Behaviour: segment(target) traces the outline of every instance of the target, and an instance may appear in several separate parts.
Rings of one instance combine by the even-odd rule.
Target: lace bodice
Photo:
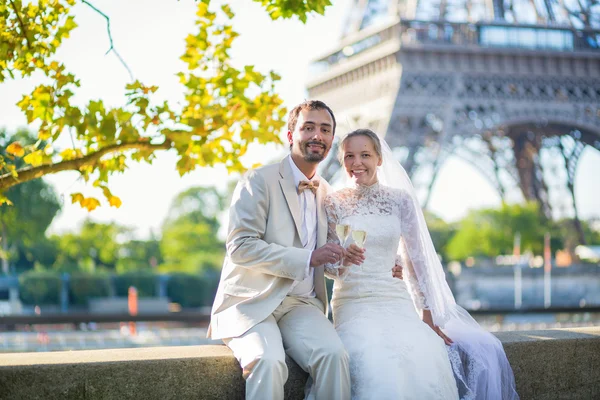
[[[392,276],[391,270],[400,256],[402,259],[403,273],[413,299],[418,308],[427,308],[426,300],[415,276],[413,264],[425,261],[419,256],[422,252],[417,233],[418,225],[412,203],[408,195],[400,190],[387,187],[377,183],[371,186],[360,186],[343,189],[329,195],[325,201],[328,220],[328,241],[341,243],[334,227],[338,224],[347,224],[354,230],[363,230],[367,232],[365,262],[360,266],[353,265],[347,268],[338,268],[339,265],[325,265],[327,275],[335,279],[333,301],[355,297],[365,297],[372,293],[388,296],[402,296],[406,289],[405,283]],[[345,243],[345,247],[353,242],[351,236]]]

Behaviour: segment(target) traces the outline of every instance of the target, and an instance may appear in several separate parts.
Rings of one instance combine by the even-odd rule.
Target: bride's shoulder
[[[398,197],[402,195],[403,190],[401,189],[388,186],[384,185],[381,185],[380,188],[382,192],[388,195],[395,196],[393,197]]]
[[[342,188],[331,192],[326,196],[325,200],[325,204],[336,205],[340,205],[345,203],[352,195],[352,188]]]
[[[405,189],[389,187],[390,186],[381,186],[381,189],[386,196],[387,197],[391,198],[398,202],[402,202],[408,195],[407,191]]]
[[[326,197],[326,199],[332,200],[336,200],[341,199],[346,197],[350,194],[351,190],[350,188],[343,188],[333,191],[331,191]]]

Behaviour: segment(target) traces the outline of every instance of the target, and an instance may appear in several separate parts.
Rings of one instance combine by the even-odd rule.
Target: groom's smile
[[[306,146],[307,149],[316,152],[321,152],[326,150],[326,148],[325,144],[317,142],[312,141],[307,143]]]
[[[301,164],[306,163],[312,165],[311,169],[325,158],[328,154],[332,144],[334,135],[334,123],[331,114],[325,109],[313,109],[309,110],[303,110],[299,113],[298,118],[293,131],[288,132],[288,139],[291,146],[292,157],[298,166],[302,169]]]

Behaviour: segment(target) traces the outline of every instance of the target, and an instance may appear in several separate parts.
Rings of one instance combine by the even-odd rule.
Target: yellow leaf
[[[72,202],[73,204],[79,202],[83,201],[84,200],[84,196],[80,193],[73,193],[72,195],[71,193]]]
[[[100,203],[97,199],[93,198],[84,198],[80,203],[83,208],[87,208],[90,212],[92,211],[100,205]]]
[[[6,167],[8,170],[10,174],[11,172],[12,177],[16,178],[18,177],[18,173],[15,165],[7,165]]]
[[[22,157],[25,153],[24,149],[19,142],[12,142],[7,148],[7,153],[18,157]]]
[[[112,196],[109,198],[109,202],[110,206],[118,208],[122,205],[122,202],[120,198],[116,196]]]
[[[43,164],[44,158],[44,154],[42,150],[38,150],[29,154],[23,158],[24,161],[29,164],[35,167],[40,165]]]
[[[60,157],[64,160],[71,160],[82,156],[82,154],[80,150],[79,149],[75,149],[67,148],[60,153]]]
[[[41,140],[46,140],[50,138],[51,137],[51,133],[49,129],[45,128],[41,128],[39,132],[38,133],[38,139]]]
[[[9,206],[12,206],[13,204],[8,198],[1,194],[0,195],[0,205],[5,204]]]
[[[197,11],[196,15],[201,18],[205,16],[208,12],[208,4],[204,3],[205,2],[200,2],[198,5]]]

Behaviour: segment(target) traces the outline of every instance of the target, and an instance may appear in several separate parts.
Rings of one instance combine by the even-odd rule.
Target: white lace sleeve
[[[396,264],[402,265],[403,271],[403,276],[409,287],[413,301],[417,309],[421,310],[425,309],[429,309],[424,295],[420,288],[418,280],[415,272],[414,267],[407,250],[404,238],[401,238],[399,245],[398,254],[396,258]]]
[[[426,261],[424,256],[425,252],[420,241],[419,226],[412,202],[404,192],[400,192],[400,214],[402,229],[402,236],[399,244],[398,255],[401,266],[402,264],[404,278],[407,282],[411,291],[411,294],[416,307],[421,310],[429,310],[426,297],[419,283],[418,277],[415,271],[414,264],[423,265]],[[422,272],[427,268],[419,268]]]
[[[327,241],[328,243],[332,242],[340,244],[340,240],[337,235],[336,230],[336,225],[338,221],[338,217],[337,206],[332,195],[326,197],[324,204],[326,211],[328,226]],[[324,269],[325,275],[331,279],[342,278],[345,274],[348,268],[341,267],[341,261],[332,265],[328,263],[324,265]]]

